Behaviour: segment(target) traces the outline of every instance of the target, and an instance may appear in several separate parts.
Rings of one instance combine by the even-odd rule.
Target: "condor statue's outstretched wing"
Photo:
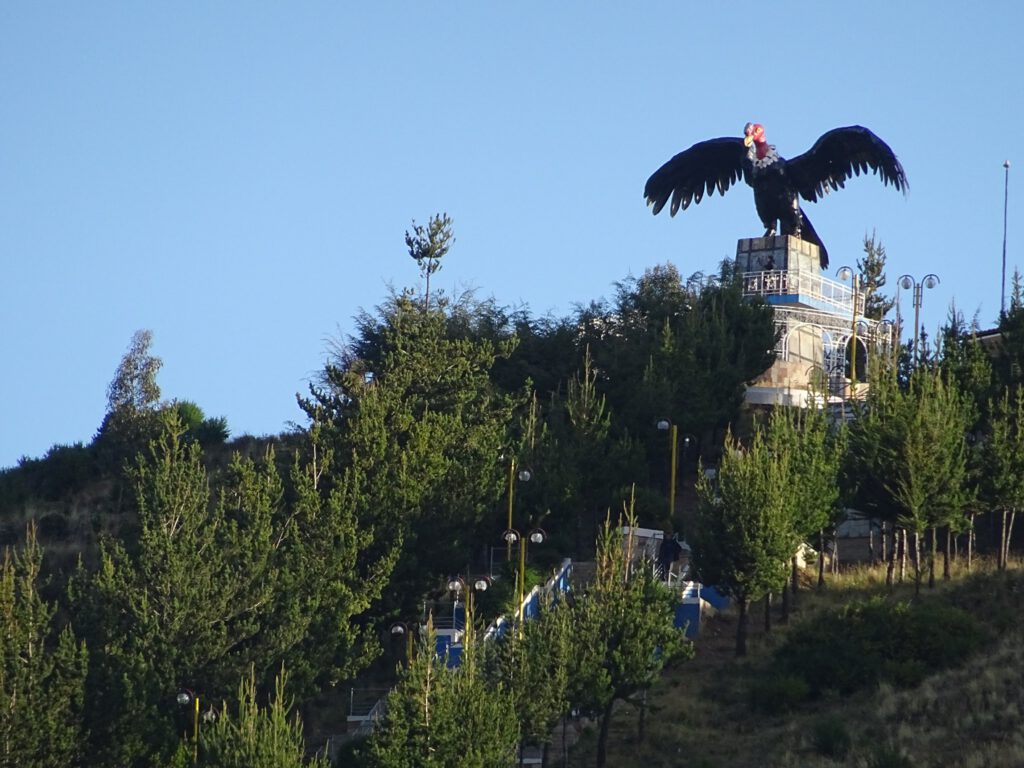
[[[716,189],[722,196],[729,187],[743,177],[750,181],[744,167],[747,151],[742,138],[723,137],[700,142],[673,157],[650,176],[645,186],[644,193],[648,205],[653,207],[653,214],[659,213],[671,197],[670,215],[674,216],[680,208],[685,209],[692,203],[699,203],[705,194],[711,195]]]
[[[809,151],[787,161],[786,171],[800,196],[806,200],[814,202],[829,192],[843,187],[852,176],[871,171],[877,173],[885,185],[891,184],[898,190],[905,192],[909,189],[904,169],[889,146],[870,130],[860,126],[849,126],[831,130],[822,135]]]

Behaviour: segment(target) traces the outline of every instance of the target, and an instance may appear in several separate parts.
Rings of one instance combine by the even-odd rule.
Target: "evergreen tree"
[[[424,307],[429,309],[430,277],[441,268],[440,260],[446,255],[454,241],[452,222],[446,213],[431,216],[426,227],[412,222],[412,232],[406,231],[405,240],[410,256],[415,260],[426,282]]]
[[[692,647],[686,642],[682,632],[672,625],[677,597],[656,580],[652,563],[636,560],[632,534],[628,534],[624,542],[620,527],[612,528],[607,519],[598,541],[596,580],[578,597],[572,610],[575,651],[572,656],[569,680],[569,698],[573,703],[599,720],[596,766],[605,766],[611,713],[616,702],[625,701],[640,707],[647,691],[658,678],[663,667],[674,660],[692,656]],[[624,521],[631,531],[636,524],[631,506]]]
[[[918,540],[928,528],[932,530],[929,575],[930,584],[934,585],[934,570],[937,547],[937,528],[949,525],[959,528],[964,511],[970,500],[967,478],[966,436],[969,425],[969,413],[964,399],[954,383],[944,381],[939,374],[926,369],[919,369],[912,380],[910,389],[901,396],[902,413],[897,419],[897,455],[888,484],[901,511],[901,523],[912,531]],[[915,577],[919,589],[921,577],[921,555],[915,556]]]
[[[1017,388],[1011,393],[1005,389],[1002,398],[989,405],[992,415],[982,451],[984,468],[983,498],[991,510],[999,514],[1000,524],[998,555],[998,567],[1004,570],[1007,566],[1011,534],[1017,511],[1024,507],[1024,390]]]
[[[1012,291],[1008,308],[1000,317],[999,328],[1002,338],[1001,352],[995,361],[995,372],[1000,382],[1005,386],[1018,387],[1024,379],[1024,290],[1020,273],[1016,269],[1013,274]]]
[[[797,551],[802,544],[814,541],[821,550],[822,532],[835,524],[840,513],[839,473],[845,450],[845,429],[842,425],[834,429],[830,425],[827,413],[820,408],[792,409],[778,407],[771,413],[767,434],[770,450],[778,456],[790,473],[787,496],[793,537],[792,547],[790,591],[784,591],[783,616],[788,619],[789,603],[787,597],[798,589]]]
[[[17,551],[5,550],[0,577],[0,689],[0,764],[4,768],[60,768],[84,764],[83,726],[84,690],[87,662],[85,645],[77,641],[69,626],[61,631],[55,617],[56,607],[40,597],[38,581],[42,564],[42,551],[37,541],[35,527],[29,527],[23,548]]]
[[[400,676],[399,682],[387,697],[384,716],[375,729],[365,749],[368,765],[372,768],[497,768],[514,766],[519,730],[513,703],[504,684],[490,681],[474,658],[479,649],[471,642],[465,642],[461,666],[450,668],[435,654],[435,637],[430,626],[417,654]]]
[[[237,714],[224,703],[219,715],[200,730],[200,765],[215,768],[329,768],[328,760],[318,757],[306,761],[302,725],[297,713],[292,714],[292,703],[287,694],[287,677],[283,668],[275,678],[273,693],[266,707],[261,708],[258,703],[256,676],[254,669],[239,682]]]
[[[887,582],[892,585],[894,574],[897,536],[902,535],[897,529],[900,516],[900,508],[885,480],[896,460],[897,413],[900,402],[900,375],[902,364],[898,367],[895,357],[873,356],[869,363],[869,374],[871,385],[864,400],[857,410],[855,419],[850,422],[847,430],[848,446],[840,479],[843,495],[848,504],[863,512],[871,519],[880,521],[890,546],[887,556]]]
[[[88,689],[95,765],[144,765],[167,758],[177,742],[172,728],[176,693],[183,687],[194,688],[208,702],[224,696],[251,664],[259,675],[269,676],[281,660],[294,661],[303,674],[302,682],[328,684],[351,674],[373,657],[364,650],[366,635],[353,620],[379,594],[390,562],[366,556],[374,530],[360,525],[343,479],[325,502],[307,490],[314,474],[297,464],[294,477],[298,500],[289,507],[271,453],[263,465],[235,456],[213,495],[198,443],[182,441],[182,429],[172,412],[148,459],[140,456],[133,471],[139,527],[136,540],[105,542],[96,574],[78,573],[74,585],[81,625],[93,648]]]
[[[502,525],[494,510],[505,488],[506,472],[498,458],[507,447],[509,427],[517,400],[496,392],[488,376],[496,358],[509,353],[512,343],[495,346],[491,341],[449,336],[448,301],[441,296],[428,311],[416,305],[409,294],[396,295],[373,322],[365,317],[361,340],[355,341],[344,355],[325,366],[321,383],[301,405],[321,431],[320,444],[330,449],[332,458],[320,487],[322,494],[350,468],[355,472],[361,504],[378,535],[374,551],[379,557],[399,542],[402,548],[388,587],[387,606],[413,610],[423,592],[438,575],[460,571],[477,550],[478,543],[493,538]]]
[[[886,251],[874,232],[869,236],[865,235],[863,246],[865,256],[857,261],[857,265],[860,277],[860,287],[864,297],[864,317],[874,320],[882,320],[895,305],[895,299],[882,294],[881,290],[886,284],[885,268],[886,262]]]
[[[786,580],[794,539],[794,531],[789,498],[790,456],[788,452],[770,449],[761,431],[756,431],[749,449],[744,449],[731,435],[727,437],[724,451],[714,481],[701,472],[698,482],[699,506],[692,553],[695,570],[702,583],[712,585],[736,601],[739,612],[736,642],[736,656],[745,655],[747,650],[748,614],[750,604],[770,593],[778,592]]]
[[[610,407],[617,420],[615,432],[654,437],[651,427],[662,417],[701,438],[724,429],[739,411],[747,384],[772,366],[776,336],[771,305],[743,297],[741,278],[727,261],[717,279],[700,287],[692,280],[684,284],[676,268],[666,264],[648,271],[640,278],[621,282],[614,306],[583,323],[585,341],[590,341],[596,368],[602,372]]]
[[[539,616],[523,623],[521,633],[510,632],[498,642],[491,665],[491,675],[496,684],[505,685],[514,702],[515,714],[520,730],[521,745],[534,744],[543,748],[543,764],[547,765],[548,749],[555,726],[569,708],[568,693],[570,660],[575,651],[571,611],[565,604],[542,609]]]

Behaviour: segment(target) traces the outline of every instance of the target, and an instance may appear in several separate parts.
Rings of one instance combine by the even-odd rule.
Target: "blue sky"
[[[83,3],[7,2],[0,5],[0,340],[0,468],[43,453],[54,443],[89,442],[105,413],[107,385],[135,330],[152,329],[164,397],[195,400],[210,416],[226,416],[233,434],[276,434],[303,417],[294,399],[324,362],[328,340],[352,330],[351,316],[382,301],[388,286],[416,285],[419,276],[402,239],[411,222],[445,210],[454,220],[457,240],[434,284],[450,292],[471,288],[506,305],[526,304],[535,315],[569,313],[573,304],[611,295],[613,282],[671,260],[685,276],[733,255],[737,238],[761,235],[749,188],[739,186],[679,215],[652,217],[642,198],[643,181],[668,157],[702,139],[740,134],[745,121],[758,121],[784,157],[800,154],[830,127],[865,124],[890,144],[908,171],[910,194],[905,198],[869,176],[807,209],[837,268],[859,258],[864,234],[873,230],[887,249],[890,289],[900,274],[938,274],[942,284],[924,297],[923,322],[940,325],[951,302],[988,327],[999,313],[1005,159],[1010,161],[1008,273],[1020,263],[1019,135],[1024,122],[1021,40],[1024,6],[1018,2],[698,3],[676,2],[371,3]]]

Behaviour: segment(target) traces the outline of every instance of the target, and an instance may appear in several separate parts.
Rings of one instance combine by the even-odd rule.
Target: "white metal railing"
[[[745,296],[801,295],[833,308],[849,316],[853,313],[853,291],[849,286],[821,275],[783,270],[768,270],[759,272],[748,272],[743,275],[743,291]],[[862,317],[864,310],[864,295],[857,295],[857,315]]]

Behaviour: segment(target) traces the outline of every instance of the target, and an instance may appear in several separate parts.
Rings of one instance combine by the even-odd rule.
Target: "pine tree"
[[[863,246],[865,256],[857,261],[857,265],[860,276],[860,286],[864,296],[864,316],[869,319],[876,320],[882,320],[895,305],[895,299],[884,295],[880,292],[886,283],[885,269],[886,261],[886,251],[874,232],[869,236],[865,235]]]
[[[624,541],[619,527],[613,528],[607,518],[598,542],[596,579],[582,595],[578,596],[572,610],[572,622],[575,647],[569,679],[570,701],[599,720],[596,765],[601,768],[605,765],[611,713],[617,701],[626,701],[640,708],[650,687],[658,678],[663,667],[672,661],[692,656],[693,650],[681,631],[672,626],[677,597],[656,580],[652,563],[635,560],[631,533]],[[631,505],[626,511],[625,524],[630,531],[636,525]]]
[[[351,468],[362,506],[371,516],[363,521],[377,532],[372,555],[381,557],[400,541],[403,555],[395,565],[384,599],[389,608],[403,606],[406,613],[413,611],[422,593],[438,575],[460,571],[479,544],[495,535],[494,509],[506,486],[506,467],[496,460],[506,447],[514,407],[524,400],[498,393],[488,377],[496,358],[508,354],[514,344],[472,339],[450,333],[449,303],[442,296],[425,312],[409,294],[400,294],[376,315],[362,318],[360,339],[352,342],[348,355],[326,365],[321,383],[301,405],[321,431],[321,444],[331,450],[331,463],[319,487],[323,494]]]
[[[736,601],[739,611],[736,642],[736,656],[744,656],[747,650],[748,614],[750,604],[770,593],[778,592],[786,582],[794,539],[794,530],[789,499],[790,457],[786,452],[770,450],[763,435],[757,430],[749,447],[745,449],[730,435],[727,439],[714,481],[701,472],[698,482],[699,507],[692,554],[696,573],[702,583],[713,585]]]
[[[237,696],[237,711],[224,702],[219,714],[200,729],[200,765],[212,768],[329,768],[329,761],[319,756],[306,761],[302,724],[297,713],[293,713],[293,703],[287,695],[287,676],[283,667],[274,680],[273,693],[266,707],[259,707],[255,669],[251,669],[247,677],[243,677],[239,684]]]
[[[967,477],[966,435],[969,425],[969,411],[961,394],[953,383],[943,381],[939,373],[926,368],[916,370],[907,390],[896,394],[892,419],[882,426],[892,461],[880,465],[881,476],[877,478],[891,495],[898,512],[898,522],[914,534],[915,585],[920,589],[922,566],[919,543],[926,530],[958,524],[970,499]],[[934,584],[934,567],[937,537],[933,534],[929,564],[930,582]]]
[[[523,623],[521,633],[510,632],[498,642],[490,668],[490,674],[495,684],[505,684],[513,700],[523,745],[532,744],[542,746],[545,765],[548,747],[557,722],[569,710],[568,693],[570,658],[576,652],[569,606],[561,604],[547,608],[542,607],[539,616]]]
[[[486,677],[473,655],[481,650],[471,642],[465,644],[461,666],[451,668],[435,653],[435,637],[429,624],[420,648],[387,698],[384,716],[375,729],[365,749],[365,755],[370,768],[498,768],[514,766],[519,730],[512,699],[502,682],[495,683]]]
[[[838,480],[845,449],[845,428],[841,426],[832,429],[826,411],[817,408],[793,409],[778,407],[771,414],[767,432],[768,448],[778,456],[790,473],[787,496],[793,536],[792,549],[790,590],[784,591],[783,618],[788,619],[789,597],[798,588],[797,551],[800,545],[816,540],[820,542],[822,531],[831,527],[837,520],[840,494]]]
[[[198,442],[185,442],[175,413],[169,411],[163,434],[153,444],[148,458],[140,456],[131,475],[135,490],[139,529],[134,540],[105,542],[96,574],[79,573],[73,583],[80,622],[92,649],[89,720],[95,765],[141,765],[167,758],[177,743],[173,728],[176,693],[183,687],[193,688],[208,702],[225,695],[251,665],[265,680],[284,659],[301,671],[297,686],[328,685],[353,674],[374,656],[369,636],[354,620],[380,593],[392,561],[393,549],[383,559],[367,554],[375,533],[354,514],[361,502],[343,477],[324,500],[311,487],[317,472],[298,461],[293,472],[294,500],[288,501],[271,451],[262,464],[235,455],[213,491]]]
[[[83,710],[87,655],[84,644],[77,641],[69,626],[61,630],[55,618],[56,608],[40,596],[38,583],[42,562],[42,551],[37,541],[34,526],[29,526],[24,547],[17,551],[6,550],[0,572],[0,690],[0,766],[7,768],[60,768],[83,764],[84,748]]]
[[[1009,390],[1004,390],[1002,397],[990,405],[992,415],[989,426],[989,433],[983,443],[983,464],[985,468],[983,489],[983,497],[988,506],[1000,515],[1000,531],[997,563],[1000,570],[1007,567],[1011,534],[1017,511],[1024,508],[1024,390],[1017,388],[1010,394]]]
[[[431,216],[426,227],[412,222],[412,232],[406,231],[405,240],[410,256],[415,260],[426,283],[424,308],[429,309],[430,277],[441,268],[440,260],[446,255],[454,241],[452,222],[446,213]]]

